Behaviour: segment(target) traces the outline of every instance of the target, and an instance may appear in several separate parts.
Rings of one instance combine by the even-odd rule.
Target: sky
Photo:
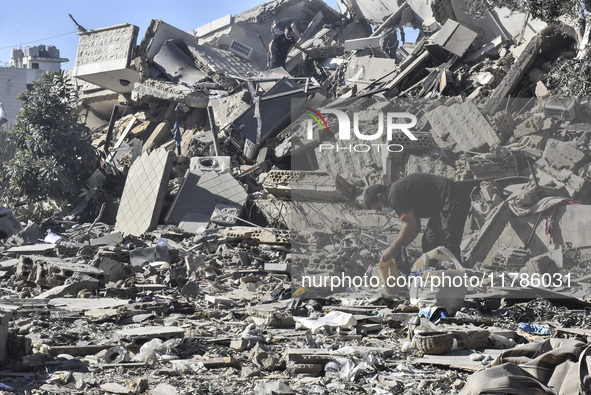
[[[56,46],[62,58],[68,58],[70,62],[62,64],[62,69],[72,69],[76,54],[78,41],[77,28],[67,14],[71,13],[78,23],[88,30],[125,23],[136,25],[140,28],[138,44],[152,19],[159,19],[184,31],[192,30],[228,14],[238,14],[266,1],[264,0],[165,0],[128,0],[124,1],[106,0],[97,1],[69,0],[44,1],[34,0],[11,0],[2,2],[0,28],[0,66],[9,66],[11,49],[43,44]],[[333,0],[326,3],[336,8],[336,4]]]

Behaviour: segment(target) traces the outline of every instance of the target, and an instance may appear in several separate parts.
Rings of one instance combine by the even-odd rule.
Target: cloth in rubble
[[[581,204],[582,203],[568,197],[560,196],[542,196],[557,192],[554,188],[544,187],[536,188],[532,182],[521,190],[515,192],[508,197],[507,200],[509,207],[514,214],[520,217],[537,213],[543,213],[547,214],[545,226],[545,232],[549,237],[549,243],[552,244],[555,231],[554,216],[559,205]]]
[[[522,217],[528,215],[547,211],[561,204],[578,204],[581,203],[566,196],[561,196],[561,191],[555,188],[542,186],[538,188],[533,182],[523,188],[514,192],[506,199],[512,212],[517,216]]]
[[[590,389],[591,380],[585,379],[589,377],[590,370],[586,360],[591,354],[591,350],[586,343],[571,339],[559,339],[553,338],[539,343],[531,343],[519,346],[505,351],[492,362],[491,367],[473,374],[467,381],[459,395],[501,394],[518,395],[526,394],[539,395],[568,395],[584,393]]]

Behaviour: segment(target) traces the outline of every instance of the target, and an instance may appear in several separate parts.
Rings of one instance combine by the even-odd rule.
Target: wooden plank
[[[30,253],[43,253],[52,251],[56,248],[57,244],[37,244],[33,245],[29,245],[13,247],[8,249],[7,253],[15,253],[19,254]]]
[[[445,354],[437,355],[424,355],[424,357],[413,360],[412,363],[427,364],[474,372],[484,369],[484,367],[480,361],[472,361],[469,356],[473,353],[471,350],[456,350]],[[483,352],[494,358],[501,354],[504,350],[487,349]]]
[[[423,62],[431,56],[426,50],[420,55],[406,68],[398,74],[396,76],[392,81],[387,84],[385,88],[388,89],[387,94],[391,93],[391,91],[407,77]]]
[[[560,335],[566,334],[582,336],[586,337],[591,336],[591,329],[573,328],[569,328],[559,327],[561,328],[556,328],[557,334],[557,336]]]
[[[83,346],[52,346],[50,349],[50,353],[52,356],[56,356],[60,354],[68,354],[77,357],[82,356],[93,355],[103,350],[110,349],[114,345],[87,345]]]
[[[490,96],[484,106],[483,113],[487,113],[493,116],[503,104],[504,99],[507,98],[518,85],[525,73],[533,63],[540,52],[544,38],[543,33],[539,33],[531,39],[521,54],[514,63],[503,79]]]
[[[114,146],[111,153],[109,155],[106,160],[106,162],[111,162],[115,155],[116,151],[121,145],[129,132],[132,128],[136,120],[136,116],[133,116],[129,122],[125,129]]]
[[[231,366],[236,367],[240,367],[240,363],[235,359],[231,357],[219,357],[207,358],[197,357],[193,359],[187,359],[171,360],[170,363],[175,364],[180,364],[187,365],[194,364],[203,363],[205,368],[215,368]]]

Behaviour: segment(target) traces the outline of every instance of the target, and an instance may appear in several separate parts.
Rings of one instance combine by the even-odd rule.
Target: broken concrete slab
[[[349,62],[345,74],[346,81],[348,82],[357,84],[359,90],[362,90],[379,79],[391,73],[395,70],[397,62],[393,59],[385,58],[380,58],[367,55],[365,56],[359,56],[353,57]]]
[[[463,56],[479,34],[462,25],[450,19],[446,21],[439,31],[432,37],[433,42],[455,55],[459,57]]]
[[[99,280],[88,275],[76,272],[74,274],[65,280],[63,285],[56,285],[35,297],[41,299],[49,299],[68,295],[73,296],[80,296],[96,292],[99,288]]]
[[[130,251],[129,252],[129,257],[130,263],[133,268],[137,270],[141,270],[147,265],[151,263],[158,262],[168,262],[170,259],[168,252],[168,247],[159,245],[152,247],[136,248]]]
[[[23,229],[21,225],[15,217],[10,209],[6,207],[0,207],[0,239],[5,239],[20,232]]]
[[[187,360],[171,360],[170,363],[174,365],[177,364],[189,365],[190,364],[197,364],[201,363],[207,369],[213,369],[223,367],[239,367],[240,363],[235,359],[231,357],[207,357],[197,356],[196,358]]]
[[[210,217],[218,204],[235,207],[241,211],[248,197],[247,193],[238,181],[236,181],[232,175],[227,173],[219,174],[214,171],[208,171],[204,173],[188,170],[182,185],[173,202],[165,218],[166,223],[180,223],[188,213],[198,214],[205,217]]]
[[[406,170],[405,174],[422,173],[429,173],[453,179],[456,177],[456,172],[453,166],[442,160],[442,153],[438,156],[433,156],[428,154],[418,155],[410,154],[406,164]]]
[[[587,155],[584,149],[576,144],[576,142],[564,142],[554,139],[549,139],[546,143],[542,158],[540,162],[545,163],[556,170],[567,169],[571,172],[576,172],[584,161]]]
[[[486,147],[491,148],[501,143],[501,142],[495,131],[473,102],[469,100],[462,103],[455,103],[450,106],[439,106],[424,115],[430,123],[432,129],[440,139],[446,139],[450,135],[462,150],[469,151],[479,151]]]
[[[262,343],[257,343],[251,351],[250,354],[250,360],[258,367],[262,370],[269,371],[273,371],[278,369],[281,363],[281,360],[280,356],[270,350],[261,344]]]
[[[57,245],[55,244],[37,244],[33,245],[27,245],[8,248],[7,252],[15,255],[30,254],[50,254],[56,249]]]
[[[253,241],[266,244],[282,244],[280,245],[290,244],[290,232],[288,231],[277,229],[267,229],[255,227],[237,226],[232,227],[228,227],[219,231],[220,236],[227,238],[230,241],[240,240]]]
[[[196,68],[192,59],[187,55],[175,44],[174,39],[165,41],[160,50],[154,58],[153,62],[166,76],[171,82],[179,83],[180,82],[187,82],[192,85],[196,84],[205,78],[206,74]]]
[[[518,270],[524,266],[530,257],[530,252],[521,248],[517,247],[511,247],[502,245],[497,249],[493,258],[492,259],[491,265],[498,267],[502,267],[506,268],[510,270]]]
[[[78,312],[82,312],[94,309],[105,308],[116,308],[120,306],[124,306],[129,304],[127,299],[103,298],[95,298],[91,299],[79,298],[55,298],[45,302],[49,305],[58,308],[63,308],[70,311]]]
[[[230,81],[230,77],[245,80],[256,77],[260,74],[261,70],[247,61],[231,52],[216,48],[208,47],[200,45],[192,45],[187,48],[193,57],[198,68],[203,71],[212,78],[216,82],[223,86],[230,86],[235,83]]]
[[[455,162],[456,166],[456,180],[467,181],[472,180],[477,181],[481,181],[498,178],[516,176],[519,174],[519,170],[517,157],[510,152],[499,149],[498,154],[490,153],[471,156],[467,155],[461,155],[459,159]]]
[[[252,161],[256,158],[260,144],[275,136],[290,124],[293,107],[301,103],[306,96],[305,90],[308,84],[304,81],[284,77],[277,82],[266,92],[245,112],[233,120],[229,135],[231,144],[237,149],[242,152],[244,157]]]
[[[94,265],[105,273],[109,281],[114,282],[128,278],[134,274],[134,271],[130,264],[126,262],[122,262],[105,256],[97,256],[93,262]]]
[[[165,81],[160,81],[152,79],[147,79],[143,81],[134,83],[131,88],[131,100],[139,104],[146,102],[150,99],[170,100],[174,102],[184,104],[191,108],[207,108],[209,96],[200,89]]]
[[[416,359],[412,362],[422,364],[444,366],[467,371],[474,372],[485,369],[485,365],[479,360],[475,361],[469,357],[474,352],[471,350],[455,350],[457,351],[452,351],[443,355],[431,355]],[[486,349],[483,354],[489,355],[493,358],[501,354],[502,350]]]
[[[531,259],[525,265],[524,271],[530,275],[530,276],[535,274],[539,275],[548,274],[552,275],[559,272],[559,268],[556,262],[550,256],[546,255],[542,255]]]
[[[252,305],[246,308],[246,314],[250,316],[258,327],[293,328],[295,322],[292,315],[285,311],[285,304],[280,302],[276,302],[274,303],[259,305]]]
[[[356,50],[361,50],[369,48],[379,48],[380,44],[380,37],[369,37],[367,38],[362,38],[347,40],[344,43],[344,47],[345,51],[350,52]]]
[[[121,203],[117,214],[116,231],[132,235],[139,236],[155,226],[159,217],[165,192],[164,186],[168,181],[172,163],[170,152],[159,149],[149,154],[144,154],[134,163],[130,169],[123,193]]]
[[[275,263],[269,262],[264,264],[264,270],[268,272],[287,273],[289,272],[289,267],[287,263]]]
[[[530,40],[522,54],[518,57],[513,65],[501,82],[495,89],[492,94],[488,99],[483,108],[483,112],[493,116],[504,104],[504,100],[514,90],[527,70],[536,59],[540,51],[540,49],[544,41],[544,36],[540,33]]]
[[[123,236],[121,232],[114,232],[97,238],[91,239],[90,242],[89,242],[91,246],[103,246],[108,245],[112,243],[115,244],[119,243],[123,241]]]
[[[162,340],[166,340],[174,338],[183,338],[185,333],[185,329],[173,326],[149,326],[145,327],[116,330],[115,333],[118,338],[129,346],[138,347],[150,340],[157,338]]]
[[[99,282],[104,283],[105,279],[105,273],[101,270],[92,266],[80,263],[66,262],[58,258],[54,258],[42,256],[31,256],[21,256],[14,276],[19,279],[40,285],[52,287],[60,285],[64,285],[66,281],[77,273],[89,276]]]
[[[404,8],[408,7],[406,3],[400,5],[374,1],[370,0],[345,0],[344,3],[355,19],[364,19],[378,25],[387,20],[391,15],[396,13],[400,8],[404,7]]]
[[[139,78],[139,73],[131,68],[131,61],[135,56],[136,45],[139,27],[128,24],[123,24],[103,28],[79,32],[79,43],[73,73],[75,77],[84,80],[115,92],[130,92]]]
[[[194,31],[196,37],[200,38],[208,35],[215,32],[228,26],[232,23],[233,19],[232,15],[229,14],[208,23],[198,28]]]
[[[208,171],[215,171],[219,173],[225,172],[231,169],[232,166],[231,157],[227,156],[209,156],[207,157],[192,157],[190,160],[189,170],[194,171],[198,174],[204,173]]]
[[[250,92],[246,91],[242,91],[229,96],[217,97],[210,98],[209,104],[212,108],[214,113],[215,123],[219,129],[223,129],[232,122],[234,118],[246,111],[250,105]]]
[[[139,56],[144,56],[148,61],[152,61],[159,52],[164,44],[168,40],[176,40],[177,42],[181,42],[187,45],[192,45],[197,44],[196,38],[191,34],[177,28],[158,19],[152,19],[145,33],[139,46],[138,53]]]
[[[339,175],[333,176],[323,172],[290,171],[282,170],[272,170],[265,177],[263,183],[263,187],[269,192],[278,197],[290,197],[297,201],[302,200],[321,201],[326,200],[334,202],[337,201],[349,201],[356,190],[356,188]]]

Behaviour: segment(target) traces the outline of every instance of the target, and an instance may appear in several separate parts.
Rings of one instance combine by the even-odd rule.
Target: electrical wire
[[[76,33],[78,33],[78,29],[77,31],[75,31],[49,37],[22,43],[17,44],[0,48],[0,50],[7,49],[11,49],[19,47],[23,45],[30,44],[55,38],[59,37]]]

